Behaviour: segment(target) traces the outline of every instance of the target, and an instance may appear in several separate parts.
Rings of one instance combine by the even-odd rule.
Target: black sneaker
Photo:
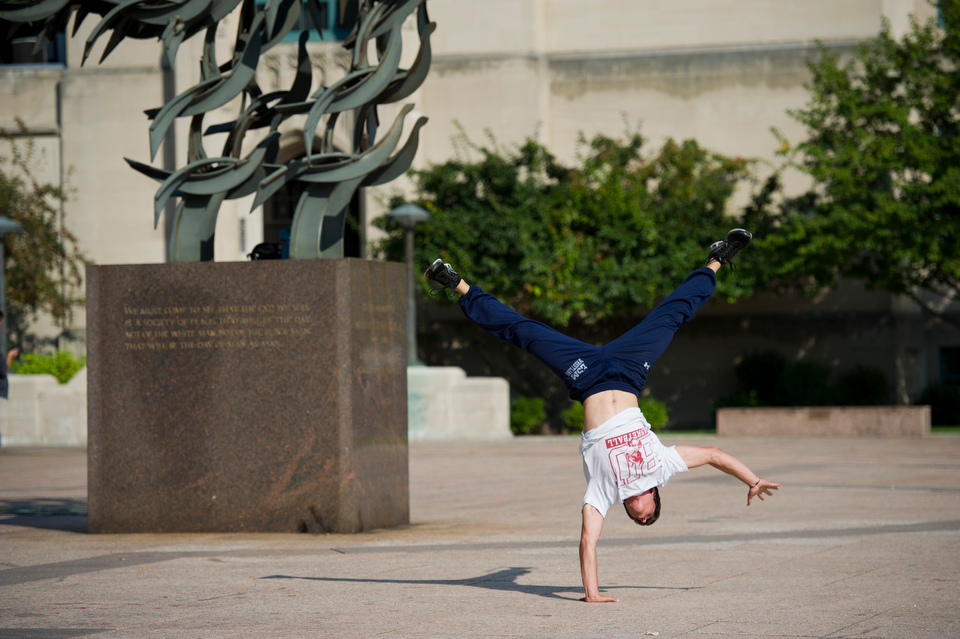
[[[438,258],[424,271],[424,276],[428,279],[440,284],[442,288],[438,290],[448,288],[454,289],[461,281],[461,278],[452,268],[450,264],[442,262],[442,259]]]
[[[752,238],[752,234],[744,229],[734,229],[729,231],[725,239],[714,243],[710,247],[707,262],[716,261],[722,265],[729,264],[732,266],[732,258],[750,242]]]

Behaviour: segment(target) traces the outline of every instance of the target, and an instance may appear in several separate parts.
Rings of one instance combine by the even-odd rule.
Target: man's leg
[[[438,259],[425,273],[428,278],[454,290],[461,295],[459,303],[464,315],[483,330],[504,342],[518,347],[534,355],[571,388],[581,373],[578,367],[587,361],[594,362],[601,349],[564,335],[546,324],[524,317],[491,295],[482,291],[479,286],[471,286],[452,270],[448,265],[440,264]]]
[[[547,325],[524,317],[491,295],[482,291],[478,286],[469,286],[468,291],[460,299],[460,306],[466,317],[486,332],[507,343],[518,347],[534,355],[552,371],[570,385],[578,376],[575,363],[579,360],[592,359],[600,349],[567,336]]]
[[[706,267],[693,271],[678,288],[650,313],[639,325],[604,347],[603,352],[636,375],[645,383],[646,374],[663,353],[678,329],[689,321],[696,312],[709,300],[716,288],[716,274],[722,265],[732,263],[732,259],[752,240],[752,234],[744,229],[732,229],[724,239],[713,244],[709,250]]]
[[[645,380],[648,372],[666,349],[677,330],[688,322],[693,316],[711,297],[716,287],[716,272],[722,264],[712,261],[709,266],[693,271],[678,288],[665,299],[638,325],[603,348],[604,355],[614,359]]]

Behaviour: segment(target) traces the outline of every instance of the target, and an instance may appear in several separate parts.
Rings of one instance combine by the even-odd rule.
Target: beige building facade
[[[416,109],[407,119],[408,130],[419,114],[428,116],[415,166],[445,161],[456,153],[453,138],[462,131],[473,141],[484,142],[489,131],[500,144],[515,144],[534,134],[566,162],[575,158],[579,133],[617,135],[638,125],[652,150],[668,138],[695,138],[705,147],[722,153],[776,162],[774,128],[797,140],[803,131],[786,113],[807,100],[805,59],[816,51],[817,40],[832,49],[849,50],[857,41],[877,34],[885,17],[898,36],[908,28],[911,13],[924,20],[935,13],[925,0],[684,0],[680,1],[575,0],[428,0],[430,18],[439,25],[432,37],[433,63],[425,83],[409,100]],[[102,64],[98,64],[105,38],[81,68],[82,46],[95,21],[90,17],[75,37],[67,39],[64,60],[50,64],[0,64],[0,127],[13,132],[19,117],[30,129],[44,158],[37,175],[72,190],[63,212],[64,224],[78,236],[82,250],[96,264],[156,263],[166,261],[165,221],[153,227],[153,200],[158,184],[127,167],[124,157],[164,167],[164,150],[150,158],[147,111],[198,82],[202,36],[181,44],[173,74],[162,70],[158,42],[125,40]],[[844,291],[817,301],[757,300],[749,307],[710,310],[708,314],[751,313],[757,316],[830,317],[859,312],[897,324],[888,337],[878,338],[886,347],[864,350],[889,369],[901,402],[939,376],[939,348],[960,342],[956,332],[923,318],[915,308],[891,297],[857,290],[855,304]],[[241,261],[269,232],[271,211],[250,210],[253,197],[224,202],[218,218],[215,249],[217,261]],[[296,68],[296,43],[279,45],[262,56],[256,78],[265,92],[290,87]],[[348,60],[337,43],[310,43],[315,86],[334,82],[346,73]],[[384,200],[396,190],[410,192],[404,178],[361,194],[353,212],[372,238],[369,220],[384,212]],[[688,396],[698,358],[694,352],[672,367],[688,379],[654,392],[666,399]],[[304,153],[300,120],[284,123],[281,156],[291,158]],[[235,13],[222,22],[218,35],[218,60],[230,58],[237,17]],[[173,161],[179,167],[185,163],[187,118],[177,123]],[[405,24],[403,68],[411,63],[418,49],[415,24]],[[234,102],[210,114],[204,126],[234,119],[240,105]],[[848,354],[827,359],[855,361],[858,346],[842,338],[833,345]],[[349,148],[350,117],[339,122],[338,147]],[[736,348],[728,344],[727,372],[750,338],[745,334]],[[714,397],[729,380],[703,383],[697,392]],[[401,104],[380,110],[382,131],[391,124]],[[80,311],[71,327],[83,349],[84,317]],[[223,136],[205,138],[207,155],[218,155]],[[782,345],[792,356],[805,357],[795,339],[785,337]],[[706,400],[680,421],[701,422]],[[787,187],[803,188],[803,179],[792,175]],[[363,245],[350,249],[355,256],[367,256]]]

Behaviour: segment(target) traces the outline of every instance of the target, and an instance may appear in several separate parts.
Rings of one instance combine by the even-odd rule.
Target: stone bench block
[[[0,401],[0,446],[85,446],[87,442],[86,415],[86,379],[85,368],[66,384],[60,385],[53,375],[9,375],[9,399]]]
[[[717,410],[717,432],[719,437],[847,438],[870,437],[902,438],[909,437],[918,438],[929,434],[931,426],[930,406],[876,406],[872,407],[853,407],[723,408]]]
[[[435,367],[417,366],[408,368],[408,406],[409,440],[507,440],[513,437],[509,421],[509,384],[504,378],[484,377],[467,377],[465,371],[458,367]]]

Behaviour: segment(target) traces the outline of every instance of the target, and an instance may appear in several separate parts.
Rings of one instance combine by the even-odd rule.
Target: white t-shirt
[[[612,505],[622,503],[625,499],[644,492],[656,486],[665,486],[673,475],[690,470],[673,447],[665,447],[650,429],[649,425],[639,408],[630,408],[621,412],[597,428],[583,433],[580,448],[583,459],[583,469],[587,484],[582,504],[591,504],[603,517]]]

